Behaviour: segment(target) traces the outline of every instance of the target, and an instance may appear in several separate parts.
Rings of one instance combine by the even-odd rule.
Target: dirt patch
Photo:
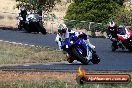
[[[0,44],[0,64],[19,64],[34,63],[43,63],[54,62],[58,62],[65,61],[66,57],[66,55],[61,51],[56,50],[51,48],[42,47],[38,47],[26,45],[21,44],[23,45],[11,43],[1,41]]]
[[[77,73],[75,72],[19,72],[11,71],[13,72],[4,71],[0,71],[0,79],[1,81],[5,81],[9,80],[7,81],[16,80],[25,80],[29,81],[34,80],[44,80],[42,79],[47,80],[51,80],[51,79],[55,80],[66,81],[70,81],[75,83],[76,82],[75,78],[76,80]]]
[[[0,26],[7,26],[16,27],[16,16],[17,16],[19,11],[16,7],[16,0],[1,0],[0,5],[0,18],[1,16],[0,22]]]
[[[50,72],[46,71],[48,72],[31,72],[17,71],[0,71],[0,80],[6,80],[4,81],[9,80],[24,80],[22,79],[26,80],[30,80],[41,79],[50,79],[61,80],[65,81],[63,80],[68,80],[66,81],[70,80],[75,82],[76,80],[75,81],[76,77],[80,74],[76,71],[77,72],[53,72],[55,71]],[[132,77],[132,72],[115,71],[90,71],[86,73],[89,74],[130,74]]]

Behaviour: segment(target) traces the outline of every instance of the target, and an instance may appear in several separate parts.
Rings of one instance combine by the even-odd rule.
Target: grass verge
[[[0,81],[0,88],[132,88],[132,83],[126,84],[86,84],[82,85],[76,84],[70,82],[66,82],[58,80],[48,80],[42,79],[44,80],[29,80],[31,81],[24,80],[20,80],[6,81]]]
[[[54,72],[6,72],[0,71],[0,88],[132,88],[132,83],[126,84],[88,84],[80,85],[76,83],[76,77],[77,73],[72,73]],[[17,64],[34,63],[42,63],[53,62],[57,62],[64,61],[65,56],[61,51],[57,51],[53,49],[45,48],[38,48],[29,46],[17,45],[7,43],[3,42],[0,42],[0,64]]]
[[[4,42],[0,42],[0,64],[19,64],[34,63],[42,63],[53,62],[57,62],[64,61],[65,57],[65,56],[61,51],[53,50],[55,49],[43,48],[39,48],[28,46],[22,45],[12,44]]]
[[[0,71],[0,88],[132,88],[132,83],[118,84],[120,83],[116,84],[118,83],[112,84],[88,84],[80,85],[76,83],[76,76],[79,74],[76,72],[21,72],[23,71],[19,72],[14,72],[16,71],[10,72],[7,71],[3,72],[5,71]]]

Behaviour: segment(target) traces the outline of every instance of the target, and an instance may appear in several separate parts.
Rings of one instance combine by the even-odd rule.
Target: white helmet
[[[64,24],[62,24],[63,28],[67,28],[66,24],[62,23]]]
[[[22,5],[20,8],[21,12],[22,11],[26,10],[25,6]]]
[[[66,33],[67,29],[68,29],[66,25],[63,23],[64,24],[59,24],[58,27],[58,32],[61,33]]]
[[[115,22],[111,21],[110,20],[109,25],[110,27],[114,27],[116,25]]]

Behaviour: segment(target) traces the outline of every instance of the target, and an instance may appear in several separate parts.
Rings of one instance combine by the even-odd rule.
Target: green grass
[[[63,61],[65,57],[63,53],[61,51],[53,50],[55,49],[43,48],[39,48],[28,46],[21,45],[17,45],[1,42],[0,43],[0,64],[18,64],[33,63],[41,63],[54,62],[58,62]]]
[[[0,64],[17,64],[34,63],[39,63],[56,62],[63,61],[65,56],[64,55],[61,51],[57,51],[52,49],[44,48],[37,48],[28,46],[16,45],[6,43],[2,42],[0,42]],[[66,80],[65,81],[53,79],[39,79],[35,78],[37,79],[28,80],[20,79],[22,80],[15,79],[17,80],[8,80],[4,81],[0,80],[0,88],[132,88],[132,83],[126,84],[88,84],[80,85],[75,82]]]
[[[68,83],[63,82],[56,80],[50,81],[40,80],[36,81],[32,80],[33,81],[20,80],[17,80],[13,81],[1,81],[0,84],[0,88],[65,88],[70,86],[71,87]]]
[[[126,84],[89,84],[79,85],[75,83],[70,82],[66,82],[57,80],[47,80],[49,81],[42,79],[44,80],[31,80],[29,81],[25,80],[21,80],[7,81],[0,81],[0,88],[132,88],[132,83]]]

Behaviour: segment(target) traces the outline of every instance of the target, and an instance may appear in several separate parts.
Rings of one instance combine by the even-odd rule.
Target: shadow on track
[[[5,30],[11,30],[15,31],[19,29],[9,26],[5,27],[6,26],[1,26],[0,24],[0,29]]]
[[[17,28],[10,27],[6,27],[2,26],[4,27],[0,27],[0,29],[5,30],[17,31],[23,33],[28,33],[29,34],[26,30],[22,29],[21,30]],[[39,34],[39,32],[31,32],[33,33],[29,33],[32,34]]]
[[[118,50],[113,52],[111,51],[113,53],[132,53],[132,52],[131,52],[127,50]]]

